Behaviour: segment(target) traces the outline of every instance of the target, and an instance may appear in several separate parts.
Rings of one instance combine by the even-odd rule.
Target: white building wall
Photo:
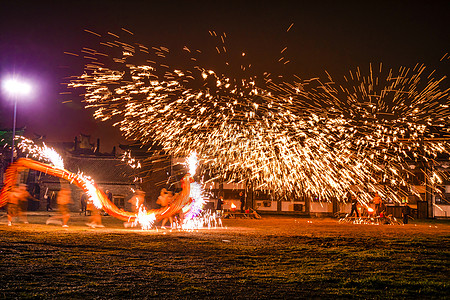
[[[223,189],[228,189],[235,190],[244,189],[244,184],[242,183],[223,183]]]
[[[310,205],[310,212],[313,213],[331,213],[333,212],[333,208],[332,203],[324,202],[311,202]]]
[[[301,204],[303,207],[302,211],[304,212],[305,210],[304,205],[305,207],[305,202],[293,201],[282,201],[281,207],[282,211],[294,212],[294,204]]]
[[[259,211],[264,211],[268,212],[277,211],[277,202],[275,201],[256,201],[256,210]],[[270,204],[270,206],[264,206],[264,202],[268,204]]]

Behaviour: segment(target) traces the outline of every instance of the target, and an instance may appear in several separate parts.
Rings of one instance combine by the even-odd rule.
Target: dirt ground
[[[449,299],[450,222],[437,220],[415,221],[407,225],[367,225],[339,224],[336,219],[329,219],[262,216],[262,220],[240,219],[223,220],[224,228],[198,230],[190,232],[179,231],[126,229],[120,221],[110,217],[103,217],[105,228],[87,228],[88,217],[73,215],[66,230],[57,225],[44,225],[48,215],[38,214],[29,216],[30,224],[17,223],[10,227],[6,225],[5,213],[0,213],[0,299],[48,298],[61,299],[134,299],[138,298],[169,299],[347,299],[352,298],[375,299]]]

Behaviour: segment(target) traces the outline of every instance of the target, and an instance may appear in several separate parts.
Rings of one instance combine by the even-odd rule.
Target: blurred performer
[[[156,203],[160,205],[162,206],[160,207],[166,208],[170,205],[173,199],[173,194],[171,191],[167,191],[164,187],[161,191],[160,195],[157,200]],[[165,224],[168,222],[166,221],[170,221],[170,227],[172,228],[173,223],[173,219],[172,216],[167,217],[169,218],[164,218],[162,221],[161,225],[161,229],[166,229]]]
[[[145,192],[139,189],[137,190],[136,190],[132,198],[129,199],[128,202],[131,203],[131,208],[133,212],[137,214],[138,213],[140,208],[143,206],[145,199]],[[132,222],[124,222],[124,227],[126,227],[127,228],[132,226]]]
[[[28,199],[33,199],[31,200],[39,201],[32,197],[26,188],[26,184],[21,184],[18,186],[14,186],[11,191],[8,198],[8,225],[10,226],[12,223],[12,219],[15,215],[22,219],[25,224],[28,224],[27,216],[26,213],[28,205]],[[11,214],[10,211],[9,206],[11,206]]]
[[[71,198],[71,191],[70,189],[66,187],[62,187],[57,196],[57,201],[58,209],[60,213],[60,215],[54,216],[50,218],[46,221],[46,224],[62,224],[62,227],[66,228],[69,226],[67,225],[69,218],[70,220],[70,215],[69,204],[72,203]],[[58,220],[58,219],[62,219],[62,223]]]
[[[137,213],[141,207],[144,203],[145,199],[145,192],[141,190],[138,189],[130,200],[127,201],[130,203],[131,203],[133,212]]]
[[[94,204],[92,199],[88,199],[87,204],[87,209],[90,210],[91,214],[90,215],[90,222],[88,223],[86,223],[86,225],[92,228],[100,227],[104,227],[103,223],[102,225],[101,210],[97,208]]]
[[[12,226],[12,219],[18,215],[19,205],[19,187],[15,185],[11,189],[11,190],[8,195],[8,210],[7,214],[8,220],[8,226]]]
[[[20,218],[22,218],[24,223],[28,224],[27,216],[28,202],[29,199],[36,201],[38,201],[38,200],[31,196],[31,194],[27,191],[27,187],[26,184],[20,184],[19,187],[19,194],[18,192],[19,202],[18,213]]]

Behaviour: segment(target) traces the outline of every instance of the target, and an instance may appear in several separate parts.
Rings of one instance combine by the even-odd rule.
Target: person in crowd
[[[244,213],[246,205],[246,201],[244,192],[241,191],[239,194],[240,198],[240,212],[243,213]]]
[[[350,216],[353,216],[353,212],[355,212],[356,216],[357,217],[359,218],[358,206],[358,202],[357,198],[353,193],[351,196],[351,209]]]
[[[49,194],[48,196],[48,188],[47,188],[45,193],[43,197],[46,201],[46,211],[53,211],[53,208],[51,206],[51,202],[52,196],[51,198]]]
[[[381,211],[380,209],[382,202],[382,200],[378,193],[376,191],[374,198],[373,197],[373,202],[375,206],[375,216],[378,216],[379,215]]]
[[[173,194],[171,191],[167,191],[164,187],[161,191],[160,195],[157,200],[156,203],[160,205],[163,208],[167,208],[171,203],[173,199]],[[170,227],[172,228],[173,223],[173,219],[172,216],[170,216],[163,219],[161,225],[161,229],[166,229],[165,225],[167,222],[168,220],[170,223]]]
[[[402,209],[402,213],[403,221],[404,224],[408,224],[408,220],[411,214],[411,208],[408,204],[408,201],[406,201]]]
[[[86,216],[87,210],[87,203],[88,197],[86,193],[84,191],[81,196],[80,203],[81,207],[80,211],[80,215],[84,213],[85,217]]]
[[[223,212],[223,205],[224,203],[223,196],[219,196],[218,200],[217,201],[216,211],[219,216],[221,216]]]
[[[113,195],[111,191],[107,189],[105,192],[106,195],[108,199],[112,204],[113,202]]]

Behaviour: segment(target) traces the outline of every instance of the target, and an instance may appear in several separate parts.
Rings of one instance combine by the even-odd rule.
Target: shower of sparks
[[[128,30],[119,34],[108,33],[107,37],[101,37],[100,46],[111,55],[93,49],[83,48],[83,52],[91,57],[82,75],[74,77],[68,85],[73,88],[83,88],[86,107],[95,109],[94,117],[103,121],[112,119],[126,137],[147,144],[159,143],[168,154],[185,157],[195,152],[201,161],[201,175],[212,180],[220,178],[230,182],[251,182],[256,189],[264,189],[280,195],[305,195],[325,200],[336,198],[343,201],[348,192],[360,194],[360,201],[365,202],[371,199],[370,192],[377,191],[381,196],[397,201],[411,191],[407,178],[413,175],[408,167],[410,162],[423,163],[431,161],[440,153],[449,153],[450,144],[433,136],[436,129],[449,136],[450,111],[449,89],[442,89],[444,78],[434,78],[433,72],[427,73],[425,66],[417,65],[414,69],[401,68],[397,71],[370,65],[366,76],[359,68],[340,80],[334,79],[327,73],[326,81],[316,77],[305,81],[298,78],[289,81],[266,72],[261,75],[249,75],[251,64],[246,63],[239,66],[242,76],[233,77],[228,74],[200,64],[202,51],[183,48],[187,61],[184,69],[174,67],[168,62],[171,52],[165,47],[148,48],[142,45],[123,42],[119,35],[131,36]],[[225,47],[226,35],[210,31],[211,36],[219,42],[215,50],[227,67],[233,66],[229,60],[234,53]],[[439,174],[426,174],[430,186],[441,178]],[[236,51],[235,56],[244,59],[243,51]]]
[[[181,225],[181,229],[184,230],[189,231],[201,229],[215,229],[223,227],[222,221],[220,217],[214,212],[212,212],[208,210],[209,211],[202,211],[202,213],[201,214],[191,218],[183,220],[183,222]]]
[[[26,153],[33,158],[50,162],[56,167],[64,169],[64,163],[62,157],[52,148],[47,147],[44,142],[42,147],[38,146],[31,140],[21,136],[15,138],[21,141],[17,146],[25,153]]]
[[[140,207],[137,215],[134,222],[132,222],[132,226],[139,226],[144,230],[148,230],[152,229],[156,220],[155,214],[148,214],[144,206]]]
[[[201,185],[199,183],[193,182],[195,183],[191,183],[190,198],[191,196],[192,202],[187,209],[189,210],[186,212],[185,219],[191,219],[199,215],[200,215],[203,210],[203,206],[206,204],[206,200],[204,196],[204,192]]]
[[[92,202],[96,208],[101,209],[103,207],[100,199],[98,193],[101,193],[95,185],[94,180],[89,176],[87,176],[82,173],[79,173],[76,175],[83,179],[82,180],[84,186],[84,190],[87,191],[86,193],[88,197]]]
[[[190,154],[186,161],[189,172],[192,175],[190,176],[194,176],[196,172],[197,168],[198,162],[197,156],[195,152],[194,152]],[[191,192],[192,194],[192,191]]]

